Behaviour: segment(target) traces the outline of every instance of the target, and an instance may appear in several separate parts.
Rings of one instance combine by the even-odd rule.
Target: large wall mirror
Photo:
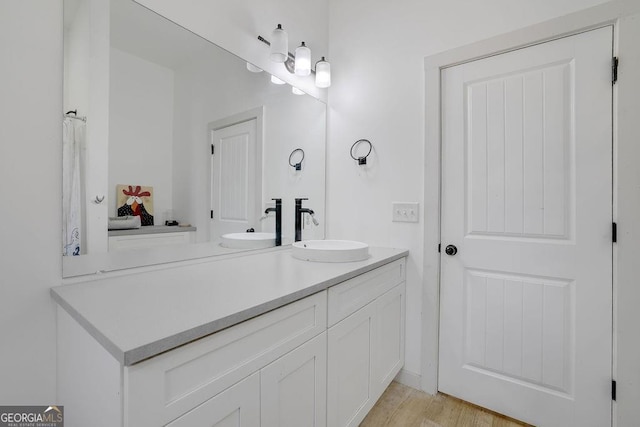
[[[291,243],[294,235],[294,198],[309,198],[304,204],[315,211],[319,225],[304,220],[304,239],[324,238],[326,104],[285,84],[273,84],[270,76],[225,50],[130,0],[64,0],[64,33],[63,218],[63,276],[68,277],[127,268],[255,250],[255,246],[240,248],[222,242],[221,235],[253,229],[257,232],[274,233],[274,214],[265,215],[274,198],[282,198],[282,244]],[[298,163],[302,150],[305,156],[299,168],[289,165]]]

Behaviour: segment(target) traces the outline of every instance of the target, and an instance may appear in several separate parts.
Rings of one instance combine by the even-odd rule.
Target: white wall
[[[423,193],[424,159],[424,80],[423,61],[426,56],[598,4],[603,0],[534,1],[492,0],[473,2],[461,0],[435,1],[370,2],[365,0],[330,0],[330,51],[333,84],[330,91],[327,203],[328,237],[362,240],[372,245],[404,247],[411,251],[407,271],[407,336],[405,369],[415,380],[421,371],[421,323],[423,235],[424,224],[391,223],[391,201],[418,201],[424,207]],[[369,138],[374,146],[375,164],[364,171],[348,155],[350,146],[359,138]]]
[[[49,288],[61,282],[61,172],[62,152],[61,143],[62,121],[62,0],[29,0],[16,2],[0,1],[0,52],[3,58],[0,75],[0,194],[3,200],[0,225],[0,340],[2,347],[0,354],[0,404],[49,404],[55,402],[56,352],[56,334],[54,305],[49,294]]]
[[[67,12],[70,22],[65,26],[64,43],[64,106],[63,111],[77,110],[80,115],[86,115],[89,107],[89,70],[91,33],[90,28],[90,12],[88,2],[80,1],[76,3],[75,13]]]
[[[163,224],[166,211],[172,209],[173,141],[174,89],[174,75],[173,70],[111,47],[110,68],[109,144],[108,174],[109,184],[109,216],[116,216],[116,184],[149,186],[153,187],[155,225]]]

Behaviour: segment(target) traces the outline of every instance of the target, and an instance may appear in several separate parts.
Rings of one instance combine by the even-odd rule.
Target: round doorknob
[[[445,249],[445,253],[450,256],[453,256],[457,254],[457,247],[454,245],[447,245]]]

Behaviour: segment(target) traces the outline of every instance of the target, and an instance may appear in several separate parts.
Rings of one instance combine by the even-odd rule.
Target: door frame
[[[424,59],[425,121],[423,239],[422,326],[421,361],[421,389],[432,394],[437,393],[438,384],[440,256],[439,250],[441,227],[441,74],[442,69],[539,44],[606,26],[613,26],[614,36],[613,54],[617,56],[628,58],[627,71],[630,81],[640,70],[640,55],[633,52],[633,40],[640,36],[639,19],[640,5],[630,0],[607,3],[495,37],[430,56]],[[633,380],[636,375],[631,361],[640,359],[640,345],[630,332],[623,336],[618,334],[617,324],[638,320],[640,316],[635,314],[636,301],[632,297],[640,298],[640,290],[624,290],[630,297],[618,299],[623,289],[618,289],[619,282],[637,277],[639,271],[634,265],[632,253],[640,251],[640,228],[629,227],[623,237],[620,232],[617,244],[613,245],[613,341],[612,366],[613,379],[627,372],[632,377],[626,382],[618,381],[618,396],[624,390],[629,392],[628,400],[613,401],[613,424],[624,425],[623,420],[630,420],[640,412],[633,402],[640,397],[639,384]],[[638,221],[640,217],[640,194],[632,194],[631,184],[625,185],[626,180],[640,182],[640,173],[634,170],[640,157],[640,148],[631,142],[640,135],[640,125],[633,117],[640,109],[639,92],[633,93],[633,89],[640,90],[640,83],[630,82],[626,89],[630,95],[618,91],[619,84],[613,85],[613,218],[619,223],[625,219]],[[627,145],[619,147],[618,140],[631,139]],[[636,161],[622,162],[627,156],[632,156]],[[622,114],[617,111],[635,112]],[[620,79],[626,74],[620,72]]]

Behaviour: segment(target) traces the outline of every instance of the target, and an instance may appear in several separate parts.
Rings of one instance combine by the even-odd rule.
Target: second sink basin
[[[275,233],[253,232],[245,232],[243,233],[233,233],[225,234],[221,236],[222,241],[221,246],[234,249],[257,249],[273,247],[275,246]]]
[[[307,240],[293,243],[292,248],[292,255],[296,258],[309,261],[324,262],[349,262],[366,260],[369,256],[368,245],[361,242],[345,240]]]

